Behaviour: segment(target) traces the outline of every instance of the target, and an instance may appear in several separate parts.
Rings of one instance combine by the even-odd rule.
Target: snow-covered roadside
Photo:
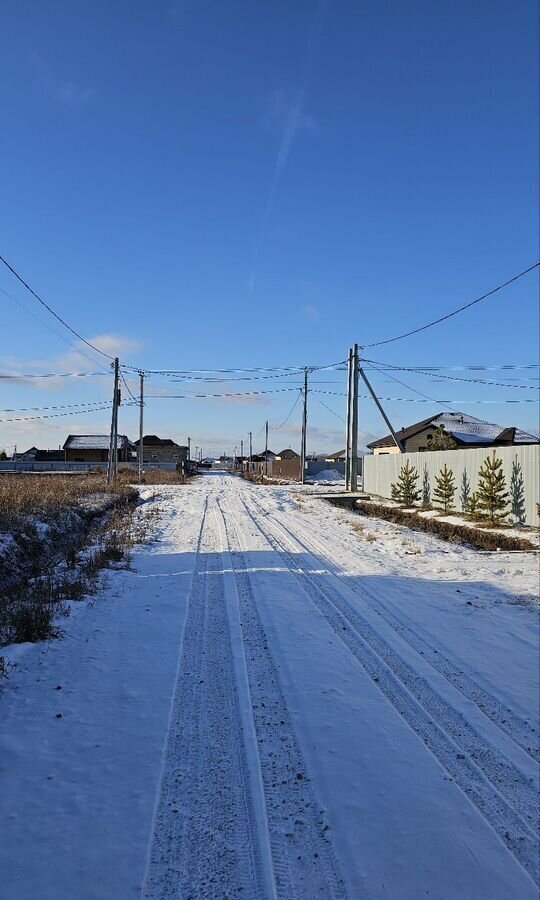
[[[158,542],[134,552],[131,571],[109,571],[106,590],[91,601],[77,605],[76,614],[65,622],[65,639],[13,650],[19,665],[0,693],[0,818],[3,824],[0,846],[1,895],[16,900],[39,898],[46,900],[99,900],[139,896],[145,869],[147,846],[175,677],[186,602],[194,566],[203,497],[195,491],[189,513],[178,511],[177,489],[162,486],[158,502],[163,514]]]

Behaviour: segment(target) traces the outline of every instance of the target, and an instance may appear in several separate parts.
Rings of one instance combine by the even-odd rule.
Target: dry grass
[[[67,602],[80,600],[96,592],[101,571],[108,566],[129,565],[129,552],[134,545],[152,537],[159,511],[153,506],[133,517],[138,493],[123,475],[114,487],[107,488],[105,472],[80,475],[20,475],[0,476],[0,539],[7,540],[7,552],[0,553],[0,645],[58,637],[63,634],[58,621],[70,612]],[[0,678],[6,675],[6,661],[0,656]]]
[[[143,478],[142,483],[155,485],[166,484],[189,484],[193,478],[184,476],[179,472],[162,471],[153,469],[145,472]],[[133,483],[133,477],[130,482]]]
[[[100,493],[105,493],[128,498],[134,494],[125,480],[119,478],[119,483],[114,487],[107,487],[105,472],[71,475],[58,475],[12,474],[0,476],[0,530],[9,530],[19,517],[34,516],[45,521],[55,517],[64,510],[78,506],[83,498]]]

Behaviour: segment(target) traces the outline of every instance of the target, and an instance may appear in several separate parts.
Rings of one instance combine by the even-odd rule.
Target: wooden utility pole
[[[115,434],[115,428],[117,421],[118,388],[119,374],[119,359],[117,356],[114,361],[114,377],[113,398],[109,450],[107,473],[107,482],[109,486],[112,483],[115,476],[115,470],[113,457],[117,452],[117,442]]]
[[[188,462],[190,462],[191,458],[191,439],[188,435],[187,442],[188,440]]]
[[[139,483],[142,483],[143,471],[143,454],[144,450],[143,443],[143,420],[144,398],[144,371],[139,371],[140,381],[140,406],[139,429],[139,442],[138,465],[138,477]]]
[[[306,465],[307,431],[307,404],[308,382],[308,370],[306,366],[304,370],[304,384],[303,397],[304,401],[303,408],[302,430],[301,449],[301,483],[305,484]]]
[[[353,493],[358,490],[358,394],[359,372],[359,365],[358,344],[355,343],[353,353],[353,383],[352,402],[351,435],[350,488]]]
[[[248,467],[251,471],[252,467],[252,433],[250,430],[249,435],[249,465]]]
[[[269,475],[268,474],[268,434],[269,424],[267,419],[265,426],[265,476]]]
[[[346,491],[350,489],[351,470],[351,454],[350,450],[351,438],[351,412],[353,365],[353,352],[350,348],[348,354],[348,374],[347,397],[346,431],[345,468]]]
[[[359,369],[360,374],[370,393],[382,416],[400,453],[404,453],[404,448],[384,410],[369,381],[362,368]]]

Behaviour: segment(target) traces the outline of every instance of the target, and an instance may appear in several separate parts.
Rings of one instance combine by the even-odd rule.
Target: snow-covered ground
[[[127,898],[343,898],[469,900],[526,900],[538,897],[538,671],[537,558],[526,554],[480,554],[380,520],[367,519],[329,506],[310,487],[258,486],[218,473],[208,473],[191,486],[152,488],[162,513],[158,542],[136,551],[131,570],[110,572],[106,590],[91,602],[77,605],[63,640],[6,651],[19,664],[0,694],[0,896],[13,900],[123,900]]]

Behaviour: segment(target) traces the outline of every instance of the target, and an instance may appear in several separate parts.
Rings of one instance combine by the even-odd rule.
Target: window
[[[427,437],[427,441],[430,442],[432,440],[433,436],[432,434],[428,434]]]
[[[420,446],[418,449],[419,452],[425,452],[427,451],[427,447],[425,446]]]

